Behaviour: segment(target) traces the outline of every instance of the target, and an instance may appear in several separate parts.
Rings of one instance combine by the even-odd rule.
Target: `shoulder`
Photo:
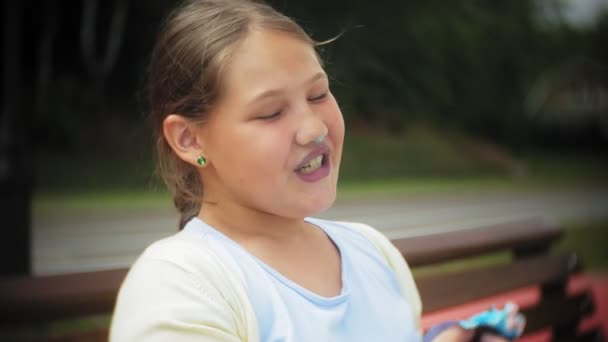
[[[215,245],[213,240],[203,235],[192,234],[185,231],[182,231],[169,237],[157,241],[148,246],[135,262],[129,271],[122,285],[121,294],[126,293],[140,292],[151,288],[150,284],[158,284],[156,291],[160,291],[169,296],[181,292],[195,290],[199,293],[203,293],[212,299],[222,299],[229,298],[227,291],[241,285],[243,281],[239,268],[235,266],[228,253],[224,253]]]
[[[226,276],[235,276],[242,281],[242,274],[232,255],[227,251],[225,247],[214,235],[209,232],[201,222],[193,220],[186,225],[183,230],[173,235],[157,241],[148,246],[132,266],[131,273],[135,273],[149,263],[159,264],[165,264],[169,267],[179,269],[183,272],[191,274],[196,277],[207,278],[211,277],[219,281],[230,280],[234,279],[225,279]]]
[[[205,238],[191,235],[183,231],[172,236],[153,243],[145,250],[132,266],[122,285],[116,302],[111,329],[112,341],[143,339],[154,341],[163,336],[182,337],[186,335],[199,336],[235,336],[251,328],[248,303],[241,280],[236,272],[224,262]]]
[[[151,261],[168,263],[183,269],[188,272],[212,272],[219,260],[210,243],[207,238],[195,236],[184,231],[182,231],[174,235],[157,241],[148,246],[133,265],[132,269],[135,269],[141,265]]]

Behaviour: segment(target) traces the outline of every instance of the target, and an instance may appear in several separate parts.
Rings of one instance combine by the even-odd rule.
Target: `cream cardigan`
[[[168,238],[159,241],[148,247],[131,268],[119,292],[110,329],[110,341],[118,342],[127,341],[198,341],[242,341],[255,342],[259,341],[258,326],[254,312],[246,293],[244,282],[240,269],[233,259],[220,258],[207,244],[207,240],[180,232]],[[419,332],[420,330],[421,301],[410,270],[402,256],[386,237],[376,230],[366,225],[357,223],[346,224],[366,236],[379,250],[395,273],[399,282],[403,293],[412,308]]]

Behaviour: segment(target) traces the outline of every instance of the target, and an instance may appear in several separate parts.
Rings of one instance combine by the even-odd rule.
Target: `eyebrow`
[[[263,98],[274,96],[282,92],[282,89],[272,89],[261,92],[260,94],[254,96],[248,103],[251,104],[256,102]],[[317,73],[307,81],[302,84],[309,84],[323,78],[327,78],[327,76],[325,72],[321,71]]]

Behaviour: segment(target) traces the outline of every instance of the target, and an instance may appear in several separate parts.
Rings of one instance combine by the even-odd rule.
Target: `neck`
[[[300,236],[307,226],[303,218],[288,218],[275,215],[239,205],[228,201],[222,203],[218,202],[208,202],[204,201],[198,217],[235,241],[244,241],[256,239],[262,239],[276,241],[283,241]]]

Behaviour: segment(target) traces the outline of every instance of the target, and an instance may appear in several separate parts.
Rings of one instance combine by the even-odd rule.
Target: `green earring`
[[[199,157],[198,157],[197,161],[200,166],[203,167],[206,165],[207,161],[205,157],[201,156]]]

